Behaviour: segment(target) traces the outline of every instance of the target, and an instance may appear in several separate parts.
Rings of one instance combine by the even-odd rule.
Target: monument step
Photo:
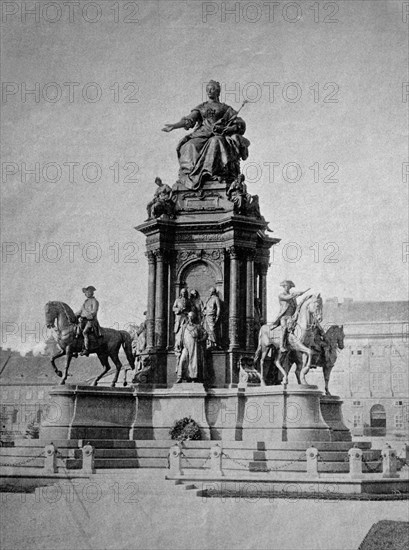
[[[300,460],[306,460],[305,452],[282,450],[270,450],[266,451],[254,451],[253,456],[254,461],[279,460],[285,459],[290,460],[298,458]],[[348,462],[348,453],[345,451],[320,451],[319,454],[320,460],[325,461],[332,461],[337,462],[346,460]],[[364,451],[363,457],[367,460],[378,460],[381,456],[381,450],[370,450],[368,451]],[[233,457],[235,455],[231,452]]]
[[[130,440],[114,439],[93,439],[91,438],[89,439],[78,440],[80,445],[81,446],[89,443],[96,449],[135,449],[135,441]]]
[[[268,461],[264,462],[249,462],[249,471],[253,472],[284,471],[306,472],[306,463],[299,461],[288,462],[282,461]],[[349,462],[318,462],[318,473],[349,473]],[[370,473],[378,473],[382,471],[382,464],[378,461],[368,461],[363,466],[363,471]],[[224,464],[222,469],[225,469]]]
[[[26,457],[44,455],[44,447],[13,447],[11,448],[0,448],[0,461],[2,457],[18,457],[22,458]],[[64,458],[74,457],[78,449],[66,448],[62,448],[58,448],[59,453],[59,457]]]
[[[138,468],[167,468],[168,464],[167,458],[153,458],[95,458],[94,465],[96,469]],[[68,459],[66,463],[66,468],[70,470],[73,469],[82,469],[82,459]]]
[[[73,440],[64,439],[62,440],[53,439],[52,441],[48,439],[23,439],[16,441],[15,448],[19,447],[23,447],[32,448],[40,447],[44,448],[48,444],[52,443],[58,448],[78,448],[78,440],[73,439]]]
[[[26,467],[35,468],[44,468],[44,458],[40,458],[22,457],[17,456],[15,457],[0,457],[0,467],[4,468],[5,467],[10,466],[14,468],[28,468]]]
[[[409,491],[409,483],[404,480],[388,480],[378,479],[370,481],[342,479],[338,476],[332,480],[322,479],[292,479],[290,473],[288,479],[258,479],[250,478],[246,480],[238,478],[234,480],[219,479],[215,480],[202,480],[202,488],[195,493],[203,498],[260,498],[292,498],[297,499],[304,498],[332,500],[342,498],[357,498],[367,500],[375,500],[384,499],[392,500],[406,498]]]
[[[122,458],[126,459],[127,458],[139,458],[139,452],[137,449],[125,448],[112,448],[104,449],[96,448],[94,453],[95,459],[101,459],[108,458],[116,459]],[[82,459],[82,453],[81,449],[75,450],[75,459]]]

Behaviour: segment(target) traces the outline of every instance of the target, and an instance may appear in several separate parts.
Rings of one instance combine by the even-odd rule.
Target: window
[[[25,414],[25,422],[26,424],[31,423],[34,421],[35,415],[35,411],[31,411],[26,411]]]
[[[354,414],[353,420],[353,424],[354,428],[361,426],[362,426],[362,415],[358,413],[359,414]]]
[[[353,401],[353,405],[356,406],[361,406],[361,401]]]
[[[392,387],[393,391],[397,392],[404,391],[406,390],[406,386],[405,382],[404,373],[402,372],[393,372],[392,375]]]
[[[364,391],[368,384],[367,378],[366,375],[359,372],[358,373],[354,372],[355,373],[352,373],[351,381],[351,385],[354,392],[357,392]]]
[[[17,389],[15,390],[14,391],[14,399],[17,400],[19,399],[19,390]]]
[[[357,355],[362,355],[362,350],[357,350]]]
[[[15,424],[17,423],[18,419],[18,410],[16,409],[14,409],[12,413],[12,423]]]
[[[394,404],[395,407],[399,407],[403,405],[403,402],[401,401],[395,401]]]
[[[371,389],[375,391],[379,391],[383,390],[384,386],[384,374],[382,373],[371,373]]]
[[[33,395],[33,394],[32,390],[27,390],[26,394],[26,398],[27,400],[31,400]]]
[[[376,404],[371,408],[370,413],[370,424],[372,428],[386,428],[386,415],[385,410],[383,406],[379,404]]]
[[[8,398],[8,393],[7,391],[3,391],[2,394],[2,401],[6,401]]]
[[[402,430],[404,429],[404,425],[403,416],[401,413],[395,415],[395,429],[398,430]]]
[[[40,390],[39,392],[38,390],[38,399],[43,399],[44,397],[44,390]]]
[[[42,412],[40,408],[38,411],[37,409],[36,418],[36,422],[39,423],[41,422],[41,416]]]

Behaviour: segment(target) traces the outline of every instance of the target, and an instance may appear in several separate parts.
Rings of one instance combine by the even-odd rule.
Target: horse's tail
[[[121,338],[121,342],[122,346],[127,358],[128,362],[132,369],[136,368],[135,367],[135,360],[132,349],[132,338],[130,334],[126,331],[124,330],[120,330]]]

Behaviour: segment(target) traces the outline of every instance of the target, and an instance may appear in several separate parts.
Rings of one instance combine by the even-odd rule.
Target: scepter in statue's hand
[[[228,129],[231,125],[237,118],[244,105],[250,101],[248,100],[244,100],[241,106],[237,112],[228,120],[226,125],[224,128],[220,133],[220,135],[223,135]],[[216,127],[219,123],[216,123],[215,126]],[[213,132],[215,129],[214,127]]]

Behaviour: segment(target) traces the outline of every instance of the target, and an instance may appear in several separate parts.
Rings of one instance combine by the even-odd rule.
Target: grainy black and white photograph
[[[3,550],[399,550],[409,547],[409,306],[408,297],[409,67],[409,1],[396,0],[214,0],[1,0],[1,162],[0,545]]]

